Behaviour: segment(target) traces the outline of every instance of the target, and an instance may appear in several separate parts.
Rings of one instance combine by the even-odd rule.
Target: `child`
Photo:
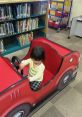
[[[43,63],[42,62],[44,59],[44,55],[45,57],[44,52],[44,51],[42,47],[38,46],[37,46],[33,48],[31,52],[30,57],[29,59],[25,60],[22,61],[19,66],[20,70],[22,70],[25,66],[29,64],[29,68],[28,77],[30,84],[31,89],[36,90],[38,90],[41,83],[43,79],[43,75],[45,67]]]

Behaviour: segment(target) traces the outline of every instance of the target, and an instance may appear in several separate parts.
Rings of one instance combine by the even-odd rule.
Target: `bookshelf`
[[[49,27],[51,27],[57,29],[57,31],[60,31],[60,29],[67,28],[69,21],[71,10],[72,4],[72,0],[49,0],[49,6],[48,19],[48,23]]]
[[[0,54],[5,55],[6,55],[25,48],[29,46],[32,40],[33,39],[40,36],[46,36],[48,25],[48,20],[47,16],[48,14],[47,10],[48,2],[47,0],[10,0],[0,0]]]

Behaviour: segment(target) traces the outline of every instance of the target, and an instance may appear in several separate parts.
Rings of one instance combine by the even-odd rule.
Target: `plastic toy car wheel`
[[[61,90],[66,87],[71,80],[72,78],[72,73],[74,73],[70,70],[71,71],[68,71],[65,73],[64,74],[59,82],[57,89],[60,90]]]
[[[31,107],[29,104],[23,104],[25,105],[21,105],[12,110],[7,116],[8,117],[25,117],[29,114]]]

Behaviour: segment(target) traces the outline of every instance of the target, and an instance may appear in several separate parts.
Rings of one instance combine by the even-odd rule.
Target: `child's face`
[[[34,65],[38,65],[37,66],[41,64],[42,61],[38,60],[40,61],[37,61],[33,59],[33,61]]]

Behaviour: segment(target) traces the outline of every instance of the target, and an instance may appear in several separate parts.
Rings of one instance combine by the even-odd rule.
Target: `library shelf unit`
[[[49,5],[48,18],[48,25],[49,27],[57,29],[57,31],[60,31],[60,29],[67,28],[68,26],[70,16],[72,4],[72,0],[49,0],[49,4],[47,5]]]
[[[47,10],[48,6],[48,1],[46,0],[10,0],[0,0],[0,54],[5,55],[12,53],[19,50],[23,49],[27,47],[29,47],[31,40],[40,36],[41,36],[45,37],[47,32],[48,24],[48,20],[47,16],[48,14]]]

